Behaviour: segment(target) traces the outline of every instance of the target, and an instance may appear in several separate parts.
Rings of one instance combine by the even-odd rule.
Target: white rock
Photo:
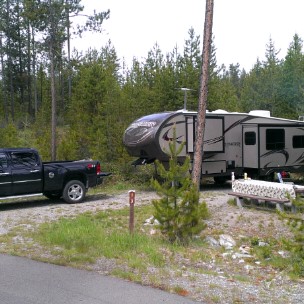
[[[153,224],[154,220],[154,216],[151,216],[151,217],[147,219],[144,221],[144,225],[146,225]]]
[[[206,242],[213,247],[217,247],[219,246],[219,242],[214,238],[210,236],[207,236],[205,239]]]
[[[288,252],[284,251],[278,251],[278,253],[281,257],[286,258],[288,258],[290,256]]]
[[[234,256],[234,259],[238,258],[241,259],[246,258],[250,258],[253,256],[249,254],[236,253],[232,256]]]
[[[269,246],[269,244],[265,242],[261,241],[259,241],[258,244],[258,246],[262,247],[267,246]]]
[[[248,271],[253,269],[255,268],[251,265],[245,265],[244,268]]]
[[[154,223],[152,224],[156,225],[160,225],[160,222],[156,219],[154,219]]]
[[[151,229],[150,231],[150,235],[155,235],[156,234],[156,230],[155,229]]]
[[[243,245],[239,248],[239,251],[244,254],[249,254],[250,252],[250,247]]]
[[[222,234],[221,236],[220,234],[219,244],[227,249],[232,249],[236,244],[235,240],[230,236],[228,235]]]

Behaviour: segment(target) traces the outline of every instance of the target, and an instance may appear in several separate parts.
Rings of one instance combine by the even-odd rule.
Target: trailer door
[[[258,141],[259,143],[258,137],[259,135],[257,126],[243,126],[243,167],[248,168],[258,168],[259,166],[259,148]]]

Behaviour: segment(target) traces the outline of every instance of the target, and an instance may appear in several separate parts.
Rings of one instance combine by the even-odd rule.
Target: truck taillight
[[[97,168],[97,174],[100,174],[101,172],[101,167],[99,163],[98,162],[97,166],[96,170]]]
[[[87,166],[88,169],[91,169],[96,167],[96,171],[98,175],[101,171],[101,167],[99,163],[95,165],[96,164],[89,163]]]

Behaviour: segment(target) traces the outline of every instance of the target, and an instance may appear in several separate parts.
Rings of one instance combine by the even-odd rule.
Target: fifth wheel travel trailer
[[[221,110],[206,113],[203,149],[202,177],[213,177],[216,182],[223,182],[229,179],[233,171],[237,178],[246,173],[252,178],[273,179],[275,173],[283,171],[296,172],[303,172],[304,164],[304,121],[271,117],[269,111],[254,110],[248,113],[228,112]],[[175,127],[177,146],[184,142],[184,146],[179,156],[181,162],[187,155],[193,160],[196,130],[197,113],[185,110],[158,113],[145,116],[136,120],[125,130],[123,141],[129,155],[139,158],[132,164],[136,165],[152,163],[157,159],[166,165],[168,161],[169,142],[173,139],[173,131]]]

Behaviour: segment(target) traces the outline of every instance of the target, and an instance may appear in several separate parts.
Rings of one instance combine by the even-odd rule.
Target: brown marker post
[[[132,235],[134,231],[134,212],[135,196],[135,190],[130,190],[129,193],[129,202],[130,206],[129,221],[129,230]]]

